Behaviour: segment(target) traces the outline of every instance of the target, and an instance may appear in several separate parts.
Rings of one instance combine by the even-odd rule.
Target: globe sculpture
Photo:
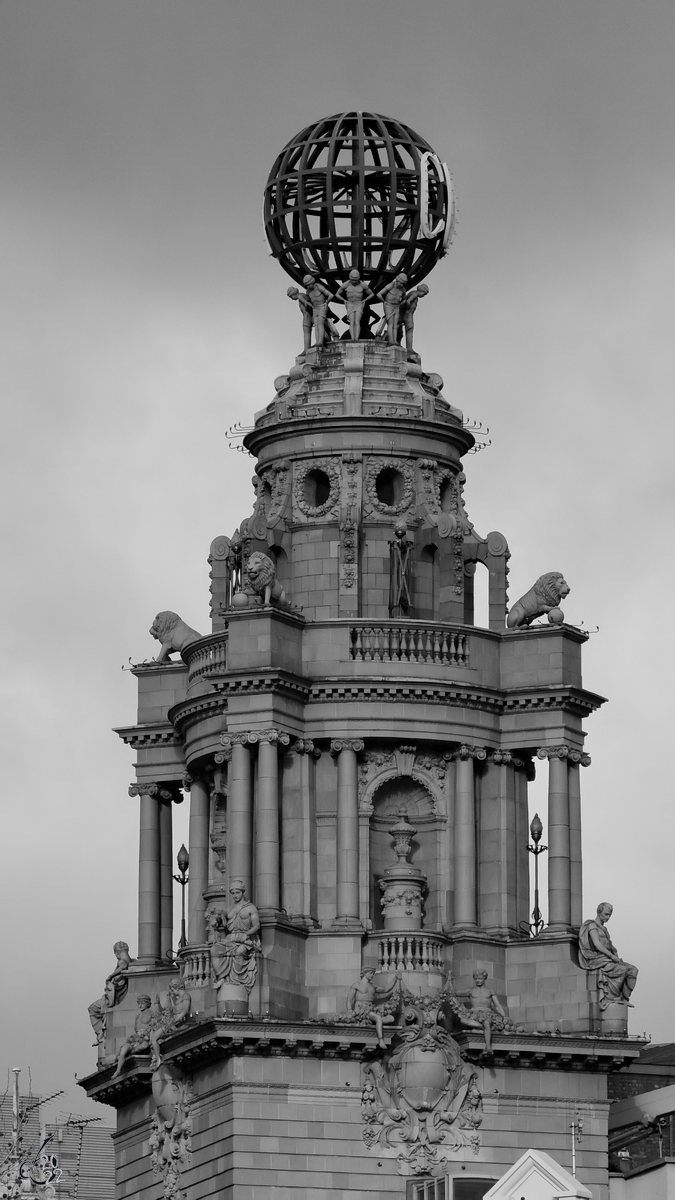
[[[452,183],[448,169],[425,140],[402,123],[374,113],[346,112],[321,120],[298,133],[280,153],[270,173],[264,193],[264,229],[273,254],[293,280],[300,284],[309,271],[319,277],[333,294],[348,278],[350,270],[357,269],[365,282],[376,292],[402,271],[407,275],[409,288],[419,284],[448,249],[454,229],[454,205]]]

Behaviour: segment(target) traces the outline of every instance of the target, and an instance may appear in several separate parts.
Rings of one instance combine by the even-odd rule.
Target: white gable
[[[577,1181],[552,1158],[544,1152],[531,1150],[525,1153],[485,1195],[484,1200],[578,1200],[592,1200],[592,1193]]]

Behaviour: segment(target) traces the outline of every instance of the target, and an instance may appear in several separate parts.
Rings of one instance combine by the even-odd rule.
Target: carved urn
[[[408,821],[406,813],[401,812],[397,823],[389,829],[394,843],[393,847],[397,858],[396,864],[385,869],[380,884],[382,894],[381,905],[383,913],[385,930],[408,931],[422,930],[423,900],[427,882],[425,875],[410,863],[411,844],[416,830]]]

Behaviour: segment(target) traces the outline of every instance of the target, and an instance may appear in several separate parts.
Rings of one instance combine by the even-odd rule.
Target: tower
[[[137,666],[138,720],[118,734],[135,750],[140,819],[138,955],[91,1017],[100,1037],[99,1069],[84,1082],[90,1095],[118,1108],[118,1195],[266,1197],[281,1187],[303,1194],[415,1195],[416,1200],[476,1200],[529,1148],[547,1151],[568,1167],[570,1126],[582,1118],[587,1140],[576,1156],[582,1179],[606,1200],[606,1073],[628,1063],[640,1047],[626,1036],[626,986],[612,990],[600,967],[579,966],[578,931],[582,922],[580,773],[588,764],[582,722],[603,701],[582,685],[581,651],[586,635],[565,622],[560,604],[569,590],[561,574],[550,570],[507,612],[508,544],[501,532],[477,533],[464,507],[462,461],[475,443],[462,415],[414,349],[414,322],[423,318],[427,276],[452,241],[454,202],[449,170],[426,142],[406,127],[374,113],[344,113],[310,126],[288,144],[273,167],[265,192],[265,227],[272,251],[294,281],[305,345],[244,438],[256,462],[254,512],[210,546],[212,632],[203,637],[168,610],[152,626],[162,648],[155,662]],[[528,785],[536,769],[548,770],[548,925],[531,937]],[[172,806],[190,792],[188,942],[173,955]],[[478,569],[488,576],[489,628],[475,625],[473,584]]]

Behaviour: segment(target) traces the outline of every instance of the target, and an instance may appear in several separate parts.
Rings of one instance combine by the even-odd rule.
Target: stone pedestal
[[[249,1000],[247,990],[243,985],[225,982],[220,985],[217,993],[216,1012],[218,1017],[247,1017],[249,1009]]]
[[[610,1035],[625,1036],[628,1032],[628,1004],[624,1001],[617,1001],[608,1005],[600,1014],[600,1033],[603,1035]]]

